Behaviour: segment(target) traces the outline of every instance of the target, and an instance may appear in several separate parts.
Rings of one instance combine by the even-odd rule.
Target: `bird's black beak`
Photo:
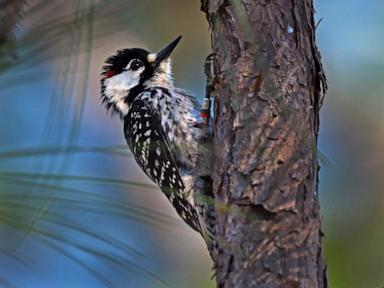
[[[181,35],[180,35],[159,52],[157,54],[155,62],[155,66],[159,66],[162,61],[168,59],[171,54],[179,42],[182,37]]]

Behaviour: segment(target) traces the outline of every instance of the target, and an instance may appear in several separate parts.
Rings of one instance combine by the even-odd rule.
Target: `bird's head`
[[[151,53],[143,49],[135,48],[119,50],[116,54],[107,59],[103,68],[101,83],[101,94],[102,102],[106,105],[107,109],[112,109],[112,113],[116,112],[122,116],[128,113],[129,102],[133,100],[135,96],[145,89],[153,87],[160,87],[169,88],[173,87],[173,83],[170,60],[170,55],[182,37],[180,35],[159,52],[155,53]]]

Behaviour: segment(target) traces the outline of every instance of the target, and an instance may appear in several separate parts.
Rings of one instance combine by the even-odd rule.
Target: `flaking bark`
[[[216,55],[219,72],[216,76],[217,81],[211,93],[215,100],[213,192],[216,202],[216,208],[218,249],[215,264],[218,287],[270,288],[279,287],[327,287],[326,270],[321,243],[320,216],[317,189],[318,166],[317,159],[317,138],[319,123],[319,110],[326,83],[315,38],[314,10],[312,0],[202,0],[202,9],[206,14],[211,30],[213,51]]]

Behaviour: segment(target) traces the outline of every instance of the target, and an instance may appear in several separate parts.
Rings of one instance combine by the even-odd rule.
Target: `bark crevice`
[[[217,237],[216,279],[219,287],[266,287],[326,287],[326,268],[321,244],[320,213],[317,195],[318,168],[317,157],[317,136],[319,124],[319,110],[327,86],[319,52],[315,42],[315,31],[312,0],[273,1],[257,0],[202,0],[202,9],[206,14],[211,29],[212,51],[217,57],[219,70],[216,83],[210,92],[215,101],[213,194],[216,201]]]

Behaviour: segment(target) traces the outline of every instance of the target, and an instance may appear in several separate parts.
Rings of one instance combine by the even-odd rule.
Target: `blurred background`
[[[173,55],[176,85],[185,88],[200,98],[204,97],[205,81],[203,66],[206,55],[210,53],[209,30],[198,0],[50,0],[13,1],[1,0],[0,17],[8,16],[11,8],[22,12],[11,34],[9,24],[15,19],[5,18],[0,24],[0,287],[213,287],[211,265],[203,241],[177,217],[165,198],[139,170],[126,148],[120,120],[107,114],[99,100],[99,73],[104,60],[120,48],[136,46],[156,51],[178,35],[183,33],[183,39]],[[318,44],[321,51],[330,86],[321,114],[321,130],[319,144],[321,152],[320,193],[330,287],[343,288],[384,287],[384,167],[384,118],[384,55],[384,3],[380,0],[362,1],[315,1],[317,22],[322,19],[317,29]],[[4,31],[11,36],[5,39]]]

